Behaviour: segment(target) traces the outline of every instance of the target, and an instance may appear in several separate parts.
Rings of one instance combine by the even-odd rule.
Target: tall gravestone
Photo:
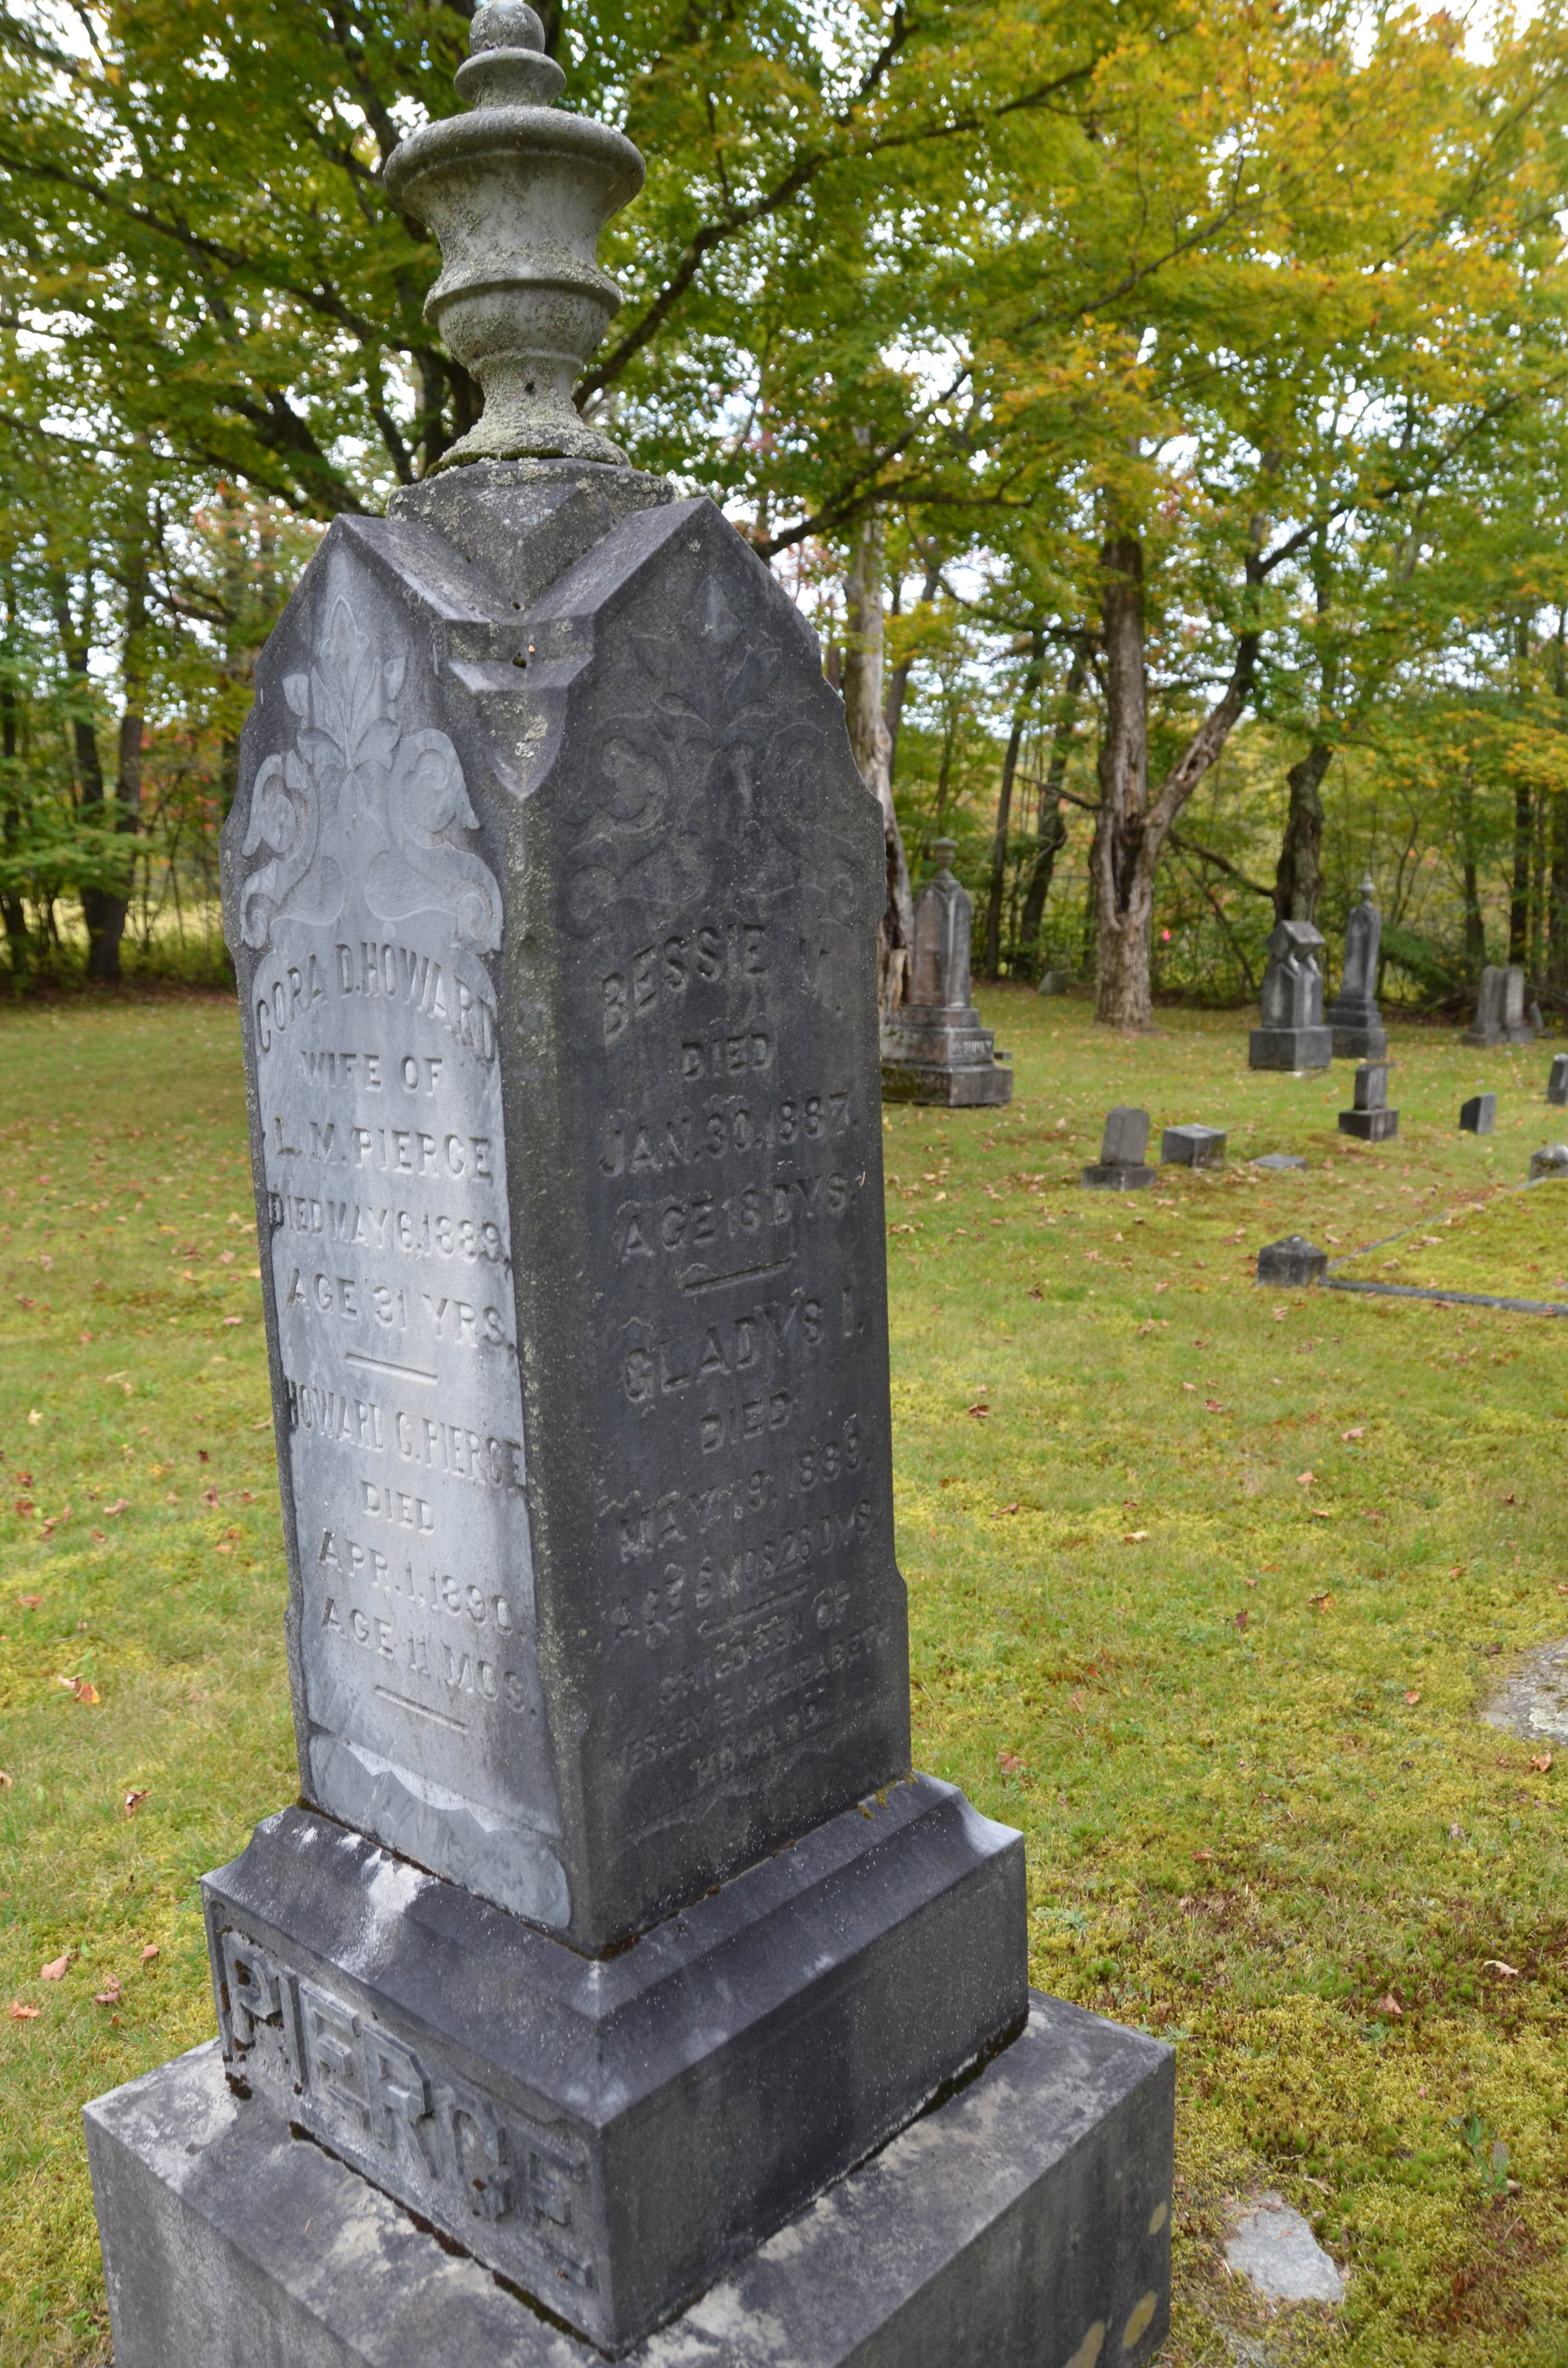
[[[893,1553],[875,970],[883,834],[801,614],[714,507],[634,472],[571,410],[570,381],[617,301],[593,245],[642,172],[628,142],[552,107],[562,80],[522,0],[491,0],[458,82],[477,111],[416,132],[392,158],[388,186],[443,244],[432,314],[486,385],[485,416],[439,474],[328,532],[261,658],[224,852],[225,924],[238,974],[290,1596],[287,1625],[301,1793],[202,1885],[220,2039],[87,2109],[118,2368],[270,2368],[278,2361],[562,2368],[593,2360],[905,2363],[1151,2356],[1167,2324],[1174,2088],[1170,2049],[1027,1990],[1022,1839],[910,1766],[905,1596]]]
[[[1534,1042],[1536,1031],[1525,1013],[1525,973],[1522,965],[1483,967],[1478,993],[1477,1011],[1471,1027],[1460,1040],[1467,1044],[1487,1049]]]
[[[1249,1064],[1255,1069],[1276,1069],[1299,1073],[1330,1065],[1333,1051],[1333,1033],[1324,1021],[1322,973],[1317,955],[1325,941],[1312,924],[1293,920],[1279,920],[1267,939],[1268,961],[1262,986],[1260,1025],[1249,1034]]]
[[[957,842],[944,837],[934,844],[938,871],[915,899],[909,998],[884,1024],[881,1038],[882,1091],[886,1099],[963,1107],[1005,1105],[1011,1099],[1012,1074],[996,1057],[994,1038],[971,1005],[971,900],[950,869]]]
[[[1387,1033],[1376,1001],[1381,916],[1374,902],[1374,883],[1369,874],[1361,883],[1360,903],[1353,909],[1346,926],[1345,960],[1340,990],[1324,1016],[1332,1032],[1334,1056],[1359,1061],[1381,1060],[1387,1053]]]

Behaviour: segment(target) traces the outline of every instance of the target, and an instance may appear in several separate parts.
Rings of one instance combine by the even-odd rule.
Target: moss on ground
[[[1568,1631],[1558,1507],[1568,1397],[1554,1323],[1484,1311],[1255,1288],[1256,1246],[1297,1229],[1342,1253],[1413,1224],[1458,1246],[1436,1220],[1522,1178],[1544,1122],[1545,1053],[1478,1055],[1435,1033],[1396,1032],[1398,1141],[1361,1151],[1335,1133],[1350,1071],[1302,1081],[1247,1072],[1244,1019],[1173,1013],[1131,1044],[1092,1029],[1082,1008],[1005,990],[987,1008],[1017,1058],[1017,1099],[999,1114],[889,1110],[886,1130],[900,1552],[910,1587],[917,1758],[1028,1835],[1034,1980],[1179,2043],[1176,2362],[1227,2362],[1267,2325],[1220,2268],[1227,2198],[1271,2185],[1301,2208],[1352,2277],[1337,2323],[1310,2311],[1266,2333],[1273,2356],[1415,2368],[1540,2368],[1568,2357],[1568,2177],[1563,2146],[1568,1918],[1556,1770],[1474,1713],[1514,1654]],[[78,2107],[211,2031],[196,1885],[295,1784],[280,1632],[284,1585],[233,1010],[217,998],[7,1014],[0,1021],[0,2364],[102,2358],[105,2319]],[[1223,1177],[1168,1172],[1145,1194],[1090,1196],[1075,1184],[1114,1099],[1232,1128]],[[1568,1272],[1568,1186],[1486,1208],[1527,1213],[1509,1271]],[[1458,1103],[1482,1085],[1500,1091],[1498,1134],[1459,1136]],[[1306,1154],[1305,1174],[1266,1177],[1242,1162],[1275,1147]]]

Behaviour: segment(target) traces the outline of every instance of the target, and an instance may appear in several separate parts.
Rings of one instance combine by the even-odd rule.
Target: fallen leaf
[[[210,1452],[204,1449],[199,1449],[197,1452],[199,1461],[203,1463],[208,1463],[210,1460]]]
[[[130,1501],[122,1497],[103,1508],[105,1518],[113,1517],[129,1508]]]
[[[1016,1501],[999,1508],[999,1517],[1015,1514],[1019,1510],[1019,1503]]]
[[[1365,1426],[1356,1426],[1342,1432],[1342,1440],[1347,1442],[1361,1439],[1365,1434]]]
[[[36,1510],[34,1501],[26,1497],[18,1497],[15,1504],[16,1514],[23,1519],[28,1517]],[[1559,1591],[1568,1592],[1567,1588]]]
[[[1422,1698],[1421,1691],[1416,1689],[1407,1691],[1404,1696],[1405,1702],[1409,1706],[1414,1707],[1419,1703]]]
[[[1214,1854],[1206,1849],[1197,1850],[1193,1854],[1195,1861],[1211,1862]]]
[[[1549,1750],[1531,1757],[1529,1766],[1533,1771],[1544,1774],[1550,1770],[1552,1765],[1552,1753]]]
[[[1014,1776],[1022,1775],[1026,1770],[1026,1763],[1020,1757],[1007,1750],[1001,1750],[997,1756],[997,1765],[1004,1774]]]
[[[141,1952],[141,1962],[146,1964],[154,1960],[160,1955],[159,1944],[149,1943],[144,1945]]]
[[[215,1485],[210,1486],[202,1493],[203,1500],[210,1506],[216,1506],[219,1500],[219,1492]]]
[[[1315,1484],[1315,1474],[1309,1468],[1297,1476],[1296,1485],[1309,1487]]]
[[[105,1987],[95,1995],[95,2002],[102,2006],[108,2007],[119,2005],[121,2001],[122,1993],[120,1984],[117,1976],[111,1975],[106,1978]]]
[[[965,1409],[967,1416],[983,1420],[988,1417],[990,1410],[987,1405],[977,1401]]]
[[[40,1425],[43,1417],[40,1411],[36,1409],[29,1409],[28,1419],[29,1426],[36,1426]]]
[[[24,2004],[17,1999],[13,1999],[10,2009],[11,2018],[18,2020],[36,2019],[41,2010],[35,2006]]]
[[[0,1789],[7,1790],[12,1788],[15,1781],[12,1775],[6,1770],[0,1769]]]
[[[237,1315],[222,1318],[222,1324],[224,1327],[237,1326],[244,1320]]]
[[[1309,1600],[1314,1610],[1322,1611],[1329,1607],[1335,1600],[1332,1590],[1325,1590],[1320,1593],[1310,1596]]]
[[[40,1970],[40,1978],[57,1983],[62,1980],[69,1967],[70,1955],[68,1951],[58,1958],[44,1964]]]
[[[18,1606],[25,1611],[35,1611],[40,1608],[43,1600],[40,1594],[28,1594],[17,1597]]]
[[[1248,1623],[1248,1610],[1244,1606],[1234,1614],[1235,1624],[1239,1632],[1244,1632]]]
[[[1504,1961],[1496,1959],[1483,1960],[1483,1969],[1492,1971],[1506,1978],[1517,1978],[1519,1970]]]
[[[90,1532],[91,1541],[97,1544],[107,1543],[107,1533],[101,1530],[95,1528]]]
[[[143,1801],[150,1796],[150,1788],[131,1790],[124,1797],[124,1812],[128,1816],[133,1815]]]
[[[1403,2009],[1392,1992],[1386,1993],[1376,2001],[1376,2011],[1386,2016],[1397,2018],[1403,2016]]]
[[[1188,1382],[1183,1381],[1180,1385],[1183,1390],[1187,1392],[1196,1394],[1196,1386]]]
[[[1145,1541],[1150,1533],[1145,1529],[1124,1533],[1123,1543],[1138,1543]]]

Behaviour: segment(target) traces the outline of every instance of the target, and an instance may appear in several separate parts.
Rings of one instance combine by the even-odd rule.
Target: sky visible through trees
[[[1163,0],[665,7],[547,8],[570,106],[624,126],[649,160],[648,186],[602,245],[626,296],[579,395],[635,462],[712,495],[814,617],[869,780],[890,790],[909,875],[918,883],[937,835],[955,836],[987,969],[1026,978],[1050,966],[1094,983],[1101,1018],[1136,1028],[1161,991],[1220,999],[1253,993],[1277,915],[1339,928],[1369,870],[1384,912],[1385,995],[1457,1009],[1484,960],[1523,961],[1543,997],[1568,1002],[1568,564],[1564,561],[1568,17],[1559,0],[1527,17],[1313,5],[1200,8]],[[215,833],[232,795],[254,655],[325,524],[418,475],[472,422],[478,392],[422,319],[436,252],[386,196],[380,171],[403,131],[453,108],[468,12],[452,5],[25,5],[0,10],[0,916],[14,981],[51,969],[216,968]]]

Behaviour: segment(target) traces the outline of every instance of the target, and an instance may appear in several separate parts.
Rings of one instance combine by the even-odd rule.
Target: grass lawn
[[[1017,1064],[1017,1099],[1005,1113],[889,1112],[886,1129],[900,1554],[910,1587],[917,1759],[1028,1834],[1034,1980],[1179,2043],[1177,2303],[1168,2362],[1229,2363],[1267,2324],[1221,2265],[1227,2198],[1272,2186],[1301,2208],[1352,2277],[1337,2323],[1308,2312],[1266,2334],[1269,2358],[1528,2368],[1568,2362],[1568,1899],[1558,1798],[1567,1767],[1477,1721],[1477,1705],[1519,1651],[1568,1632],[1568,1564],[1560,1548],[1568,1340],[1552,1320],[1415,1303],[1256,1289],[1256,1246],[1297,1229],[1340,1255],[1415,1225],[1423,1232],[1347,1270],[1444,1283],[1534,1297],[1568,1296],[1568,1183],[1503,1200],[1562,1119],[1541,1103],[1547,1052],[1478,1053],[1428,1031],[1394,1031],[1400,1139],[1362,1150],[1335,1132],[1350,1081],[1251,1076],[1243,1017],[1162,1013],[1158,1034],[1131,1044],[1093,1030],[1084,1008],[1007,990],[985,1000]],[[0,2368],[107,2356],[101,2281],[77,2113],[81,2101],[209,2035],[213,2027],[196,1884],[295,1789],[280,1626],[284,1583],[234,1013],[220,998],[191,997],[0,1015]],[[1193,1118],[1231,1128],[1232,1166],[1125,1197],[1085,1194],[1075,1181],[1113,1100],[1143,1102],[1159,1126]],[[1494,1137],[1460,1135],[1458,1103],[1482,1085],[1500,1093]],[[1243,1161],[1276,1147],[1305,1154],[1306,1173],[1263,1176]]]

